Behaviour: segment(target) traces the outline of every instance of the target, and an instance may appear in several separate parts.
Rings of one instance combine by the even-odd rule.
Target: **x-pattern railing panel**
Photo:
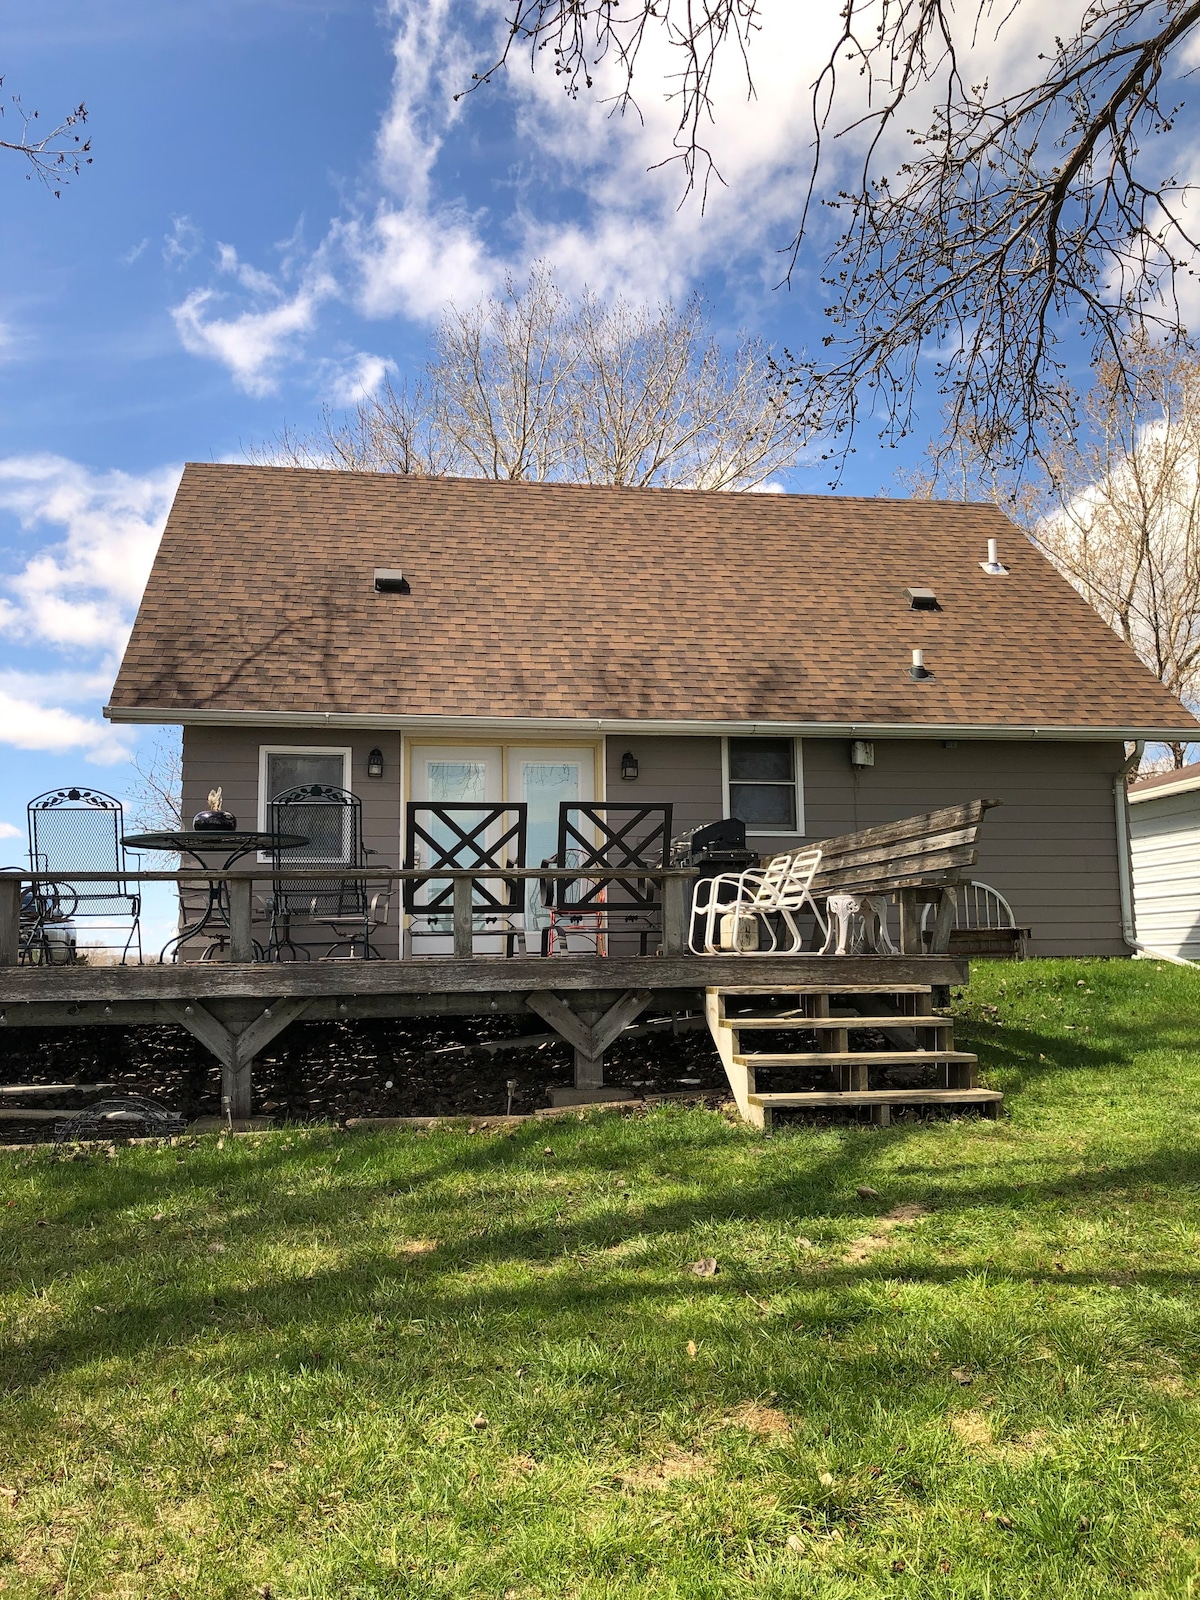
[[[566,911],[592,906],[614,912],[641,912],[658,904],[658,885],[641,875],[647,870],[661,870],[668,867],[673,806],[668,803],[599,802],[592,804],[564,802],[560,808],[557,860],[580,866],[581,880],[560,880],[557,885],[558,909]]]
[[[472,908],[475,912],[512,913],[522,909],[522,891],[519,880],[504,878],[504,871],[525,868],[528,815],[528,803],[488,804],[465,802],[409,802],[407,809],[405,861],[410,867],[416,864],[418,852],[429,858],[420,863],[431,878],[423,883],[405,883],[405,910],[413,913],[450,912],[453,904],[452,880],[437,881],[434,875],[440,869],[480,871],[489,875],[473,881]]]

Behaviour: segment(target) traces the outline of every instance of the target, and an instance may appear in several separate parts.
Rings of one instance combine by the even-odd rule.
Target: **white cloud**
[[[24,530],[63,529],[65,537],[38,550],[19,572],[0,579],[0,633],[14,639],[47,643],[67,652],[116,653],[122,648],[154,556],[180,471],[173,466],[140,476],[119,472],[96,473],[63,457],[41,454],[0,459],[0,509],[14,513]]]
[[[376,393],[396,370],[395,363],[384,357],[366,352],[360,352],[341,361],[329,361],[322,363],[319,376],[321,389],[331,404],[348,407]]]
[[[16,748],[33,751],[63,752],[80,749],[89,760],[103,764],[113,764],[128,759],[133,741],[129,730],[113,728],[100,719],[82,716],[61,707],[45,706],[35,701],[21,700],[0,691],[0,740]]]
[[[366,316],[385,317],[400,313],[418,320],[434,320],[450,300],[464,306],[495,288],[503,277],[506,264],[490,257],[471,220],[460,210],[448,206],[430,214],[417,205],[397,210],[381,208],[369,226],[346,229],[343,234],[360,275],[357,304]]]
[[[163,237],[162,258],[168,265],[175,266],[182,265],[189,261],[199,252],[203,239],[202,231],[186,216],[174,216],[172,220],[172,231]]]
[[[12,824],[6,822],[0,821],[0,839],[24,838],[25,834],[24,830]]]
[[[621,69],[612,56],[596,70],[594,88],[571,99],[547,49],[532,73],[518,46],[508,71],[477,92],[456,98],[503,48],[503,18],[487,0],[388,0],[394,68],[390,99],[376,136],[374,184],[334,222],[305,267],[298,238],[290,241],[277,278],[244,264],[232,245],[219,246],[218,272],[238,289],[198,288],[173,310],[180,337],[191,352],[224,363],[240,386],[256,396],[273,392],[282,367],[305,350],[326,301],[339,298],[367,317],[434,321],[450,301],[465,306],[544,259],[565,288],[640,299],[680,298],[711,274],[738,270],[744,283],[773,288],[787,269],[786,248],[799,219],[813,140],[810,90],[840,31],[841,7],[832,0],[801,8],[791,0],[764,0],[748,55],[752,94],[736,43],[727,43],[711,86],[712,123],[703,131],[723,180],[684,197],[684,168],[671,158],[677,126],[679,53],[670,46],[669,18],[647,31],[637,63],[637,111],[613,114]],[[1087,1],[1065,0],[1059,7],[1013,7],[1002,31],[961,41],[964,79],[1004,89]],[[499,171],[487,205],[468,204],[450,174],[461,162],[479,167],[472,140],[486,133],[486,115],[509,118],[514,164]],[[834,180],[854,167],[870,129],[828,143],[826,176]],[[907,128],[920,125],[927,108],[915,99],[887,136],[887,160],[902,161],[909,152]],[[341,404],[340,366],[317,362],[317,374],[335,372],[330,398]],[[839,91],[863,96],[866,82],[849,68]],[[231,291],[248,298],[228,312],[220,295]],[[818,210],[820,228],[834,225]]]
[[[190,353],[219,361],[229,369],[239,387],[254,396],[268,395],[277,388],[277,368],[293,351],[297,338],[313,329],[321,302],[336,294],[336,285],[329,273],[317,272],[288,299],[278,299],[279,290],[272,280],[249,269],[252,279],[263,278],[277,303],[264,308],[245,311],[226,319],[206,313],[223,299],[219,292],[209,288],[194,291],[171,311],[182,342]]]
[[[110,728],[97,713],[108,693],[180,474],[174,466],[140,476],[118,472],[97,473],[64,458],[45,454],[0,459],[0,512],[8,512],[39,545],[16,572],[0,575],[0,635],[14,647],[0,673],[0,743],[31,751],[79,751],[92,762],[113,763],[126,759],[134,740],[130,730]]]

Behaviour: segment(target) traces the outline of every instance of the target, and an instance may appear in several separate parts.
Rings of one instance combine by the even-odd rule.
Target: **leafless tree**
[[[1036,478],[997,472],[982,441],[962,434],[923,483],[909,483],[920,492],[994,500],[1027,529],[1028,535],[1170,691],[1193,710],[1200,706],[1200,354],[1136,339],[1098,368],[1092,389],[1080,405],[1084,429],[1079,438],[1060,445]],[[1189,746],[1180,742],[1166,747],[1170,766],[1184,766]]]
[[[1003,92],[971,79],[971,50],[983,33],[999,34],[1028,0],[975,0],[957,12],[951,0],[843,0],[840,35],[810,91],[814,138],[806,191],[797,196],[792,262],[829,206],[842,224],[824,274],[832,329],[821,357],[802,354],[792,362],[793,400],[807,427],[825,429],[840,456],[865,411],[878,418],[885,438],[901,439],[913,425],[919,360],[932,351],[954,429],[969,427],[994,459],[1011,466],[1070,437],[1075,419],[1063,369],[1080,336],[1092,360],[1119,361],[1129,334],[1183,335],[1177,281],[1195,269],[1196,229],[1187,212],[1192,186],[1162,164],[1161,145],[1184,105],[1186,76],[1200,21],[1200,0],[1091,0],[1050,51],[1031,60],[1023,80]],[[618,105],[633,101],[642,53],[652,35],[679,64],[670,81],[678,114],[674,151],[691,184],[708,184],[715,170],[706,144],[716,63],[732,51],[743,62],[750,91],[749,54],[762,0],[505,0],[507,46],[483,82],[519,53],[550,59],[571,96],[616,72]],[[840,181],[828,158],[836,148],[860,151],[851,181]]]
[[[744,341],[729,358],[707,332],[703,305],[693,298],[684,308],[607,305],[588,293],[573,303],[540,266],[526,285],[462,310],[449,308],[433,335],[431,353],[419,382],[362,399],[345,422],[328,412],[316,436],[286,430],[270,444],[248,452],[254,460],[366,470],[635,485],[670,485],[720,489],[751,489],[796,460],[803,440],[768,352],[757,341]]]
[[[11,95],[6,104],[0,99],[0,115],[20,124],[19,137],[12,140],[0,138],[0,149],[25,158],[27,181],[36,179],[52,190],[56,198],[60,198],[62,188],[87,165],[92,164],[91,141],[78,132],[88,121],[87,105],[80,103],[53,128],[43,129],[38,110],[26,111],[19,95]],[[5,79],[0,75],[0,89]]]
[[[131,758],[137,779],[131,799],[130,809],[132,826],[139,831],[174,831],[182,827],[182,749],[179,733],[166,733],[157,739],[148,751],[137,751]]]

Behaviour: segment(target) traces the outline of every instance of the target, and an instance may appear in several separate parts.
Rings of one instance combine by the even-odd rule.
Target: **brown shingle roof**
[[[1193,721],[1023,536],[993,508],[952,503],[503,483],[209,464],[186,468],[112,696],[112,715],[142,709],[507,718],[586,718],[1179,729]],[[410,596],[373,592],[374,568],[401,568],[411,584]],[[989,577],[980,569],[989,535],[999,537],[1008,577]],[[943,610],[913,612],[908,588],[933,587]],[[921,646],[934,678],[915,684],[908,673],[912,647]]]

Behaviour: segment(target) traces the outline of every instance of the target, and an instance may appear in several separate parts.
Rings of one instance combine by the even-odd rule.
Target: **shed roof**
[[[1200,763],[1193,763],[1180,768],[1160,773],[1138,781],[1130,786],[1128,795],[1131,802],[1162,798],[1200,788]]]
[[[404,724],[408,719],[741,725],[1073,731],[1078,735],[1193,732],[1198,725],[1009,521],[989,505],[519,483],[196,463],[185,470],[110,701],[114,720],[329,720]],[[376,592],[375,569],[402,571],[411,592]],[[987,537],[999,537],[1007,577],[983,572]],[[933,677],[914,682],[909,673],[912,649],[920,647]],[[934,589],[940,610],[912,609],[912,589]]]

